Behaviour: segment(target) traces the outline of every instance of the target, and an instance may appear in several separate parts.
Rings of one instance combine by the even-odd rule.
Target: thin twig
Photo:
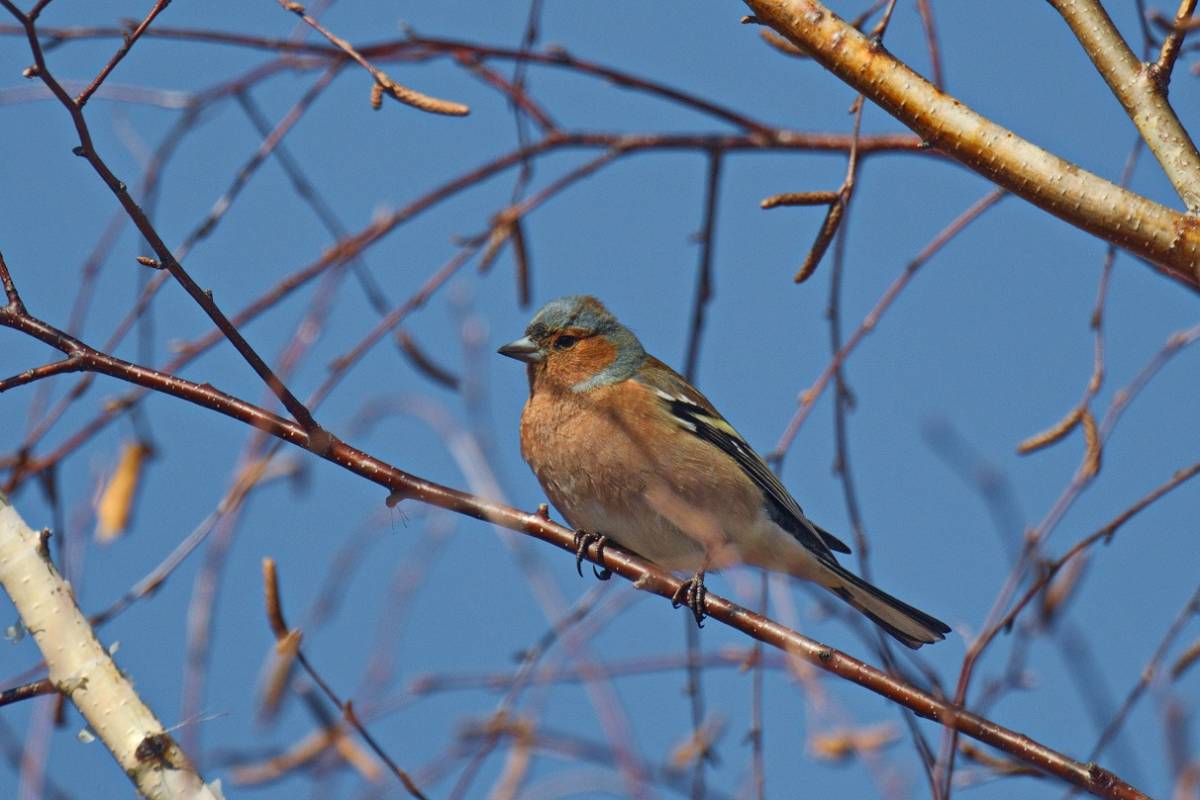
[[[123,43],[88,86],[75,98],[74,102],[79,108],[83,107],[112,71],[121,61],[158,15],[172,0],[158,0],[139,25],[123,37]]]
[[[1185,37],[1189,31],[1196,5],[1196,0],[1181,0],[1170,31],[1163,41],[1158,59],[1150,68],[1154,79],[1165,96],[1169,89],[1170,80]]]
[[[469,113],[469,107],[460,103],[435,98],[399,84],[384,72],[373,65],[348,42],[338,37],[324,27],[314,18],[306,13],[304,6],[299,3],[288,0],[278,0],[281,7],[299,16],[304,22],[322,35],[371,74],[378,85],[383,87],[391,96],[400,102],[430,113],[455,116],[463,116]]]
[[[49,71],[34,22],[35,14],[24,15],[8,0],[0,0],[1,4],[23,25],[29,47],[34,57],[37,75],[69,113],[80,142],[75,154],[85,158],[113,193],[154,251],[159,261],[206,313],[261,378],[272,390],[295,419],[318,440],[322,439],[320,428],[307,410],[278,378],[215,303],[211,292],[203,290],[184,269],[164,243],[142,209],[131,197],[124,182],[118,179],[95,149],[89,129],[81,109],[70,97]]]
[[[60,690],[49,677],[27,684],[0,691],[0,706],[8,705],[36,697],[55,693]]]
[[[715,248],[715,233],[717,206],[719,198],[722,157],[720,151],[713,150],[709,153],[707,177],[705,186],[703,220],[697,237],[700,247],[696,278],[696,282],[684,369],[685,376],[694,383],[698,366],[701,342],[707,307],[713,296],[713,255]]]

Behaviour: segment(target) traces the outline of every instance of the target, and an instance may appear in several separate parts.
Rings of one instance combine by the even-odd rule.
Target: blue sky
[[[850,455],[878,583],[955,627],[947,641],[920,653],[949,685],[1011,567],[1004,538],[1038,523],[1062,492],[1083,453],[1080,434],[1038,455],[1016,456],[1016,443],[1056,421],[1081,397],[1092,367],[1091,316],[1105,245],[1016,199],[1006,198],[927,264],[848,362]],[[595,588],[565,554],[417,507],[384,510],[384,492],[321,461],[284,450],[304,471],[304,482],[263,487],[238,520],[222,574],[201,721],[189,723],[206,777],[229,780],[228,755],[288,747],[314,729],[305,707],[293,697],[275,728],[255,727],[255,684],[272,640],[262,612],[260,559],[278,560],[290,622],[305,627],[305,650],[343,697],[398,704],[370,729],[410,772],[440,762],[467,721],[487,719],[501,696],[478,688],[406,698],[403,688],[425,675],[510,671],[548,625],[515,552],[534,558],[567,604]],[[521,368],[491,352],[520,333],[536,305],[565,294],[597,294],[663,360],[682,368],[693,296],[706,161],[698,151],[626,156],[547,203],[524,223],[532,261],[533,308],[518,308],[511,251],[484,276],[468,266],[411,318],[405,329],[440,363],[470,378],[468,393],[435,386],[386,345],[372,351],[316,415],[334,433],[401,468],[455,487],[470,486],[441,431],[477,430],[487,465],[510,503],[530,510],[545,498],[517,452],[517,421],[527,388]],[[769,450],[830,356],[826,318],[831,262],[801,287],[790,282],[821,220],[821,209],[759,210],[758,201],[773,192],[836,189],[846,168],[841,155],[734,153],[725,158],[715,232],[714,285],[697,384],[756,448]],[[1057,636],[1033,638],[1023,685],[988,710],[993,719],[1081,759],[1099,735],[1093,712],[1123,699],[1196,585],[1198,486],[1189,483],[1127,524],[1094,558]],[[504,99],[445,58],[383,65],[400,83],[473,106],[469,118],[432,117],[392,103],[372,112],[365,73],[346,68],[286,139],[288,148],[348,231],[515,147],[515,127]],[[547,1],[540,42],[721,102],[767,123],[807,131],[849,132],[851,91],[810,62],[789,60],[761,44],[740,3],[635,4]],[[1021,135],[1108,178],[1117,178],[1136,133],[1060,19],[1046,3],[1009,3],[1002,14],[979,4],[934,2],[948,92]],[[136,426],[124,418],[96,437],[59,471],[67,539],[76,543],[85,569],[74,583],[85,611],[105,608],[207,517],[227,490],[249,431],[170,397],[142,405],[156,447],[128,538],[107,547],[92,543],[91,498]],[[81,266],[117,207],[99,180],[71,151],[74,133],[61,106],[17,95],[30,56],[20,37],[0,37],[0,245],[32,313],[65,326]],[[928,791],[896,708],[862,689],[828,678],[803,686],[775,667],[766,674],[765,740],[767,796],[924,796]],[[865,160],[848,225],[841,316],[851,331],[919,249],[991,187],[967,170],[929,155],[878,155]],[[1184,350],[1133,402],[1105,448],[1103,471],[1048,539],[1051,557],[1103,525],[1200,453],[1194,410],[1200,354]],[[184,263],[226,310],[236,310],[284,275],[315,259],[332,241],[273,159],[255,174],[224,220]],[[119,662],[167,725],[180,724],[188,603],[207,550],[202,548],[161,589],[102,630],[104,642],[120,641]],[[1106,381],[1094,407],[1100,414],[1176,330],[1197,324],[1196,297],[1121,254],[1113,274],[1105,321]],[[166,171],[154,221],[168,244],[183,242],[262,140],[234,101],[225,101],[184,139]],[[509,200],[516,173],[508,171],[415,218],[365,252],[364,261],[392,304],[404,301],[457,249],[452,237],[479,233]],[[612,132],[732,132],[728,124],[591,77],[531,67],[530,89],[564,129]],[[420,34],[517,47],[525,25],[525,3],[334,4],[322,20],[355,44],[398,38],[405,22]],[[148,38],[114,71],[109,86],[195,92],[268,60],[261,50]],[[683,615],[615,580],[595,616],[619,605],[589,641],[591,657],[616,662],[683,653]],[[784,481],[814,520],[849,539],[827,392],[785,459]],[[636,750],[651,764],[663,763],[692,727],[681,670],[613,681]],[[1171,792],[1160,710],[1172,695],[1194,713],[1199,677],[1193,672],[1174,688],[1154,687],[1102,761],[1155,797]],[[725,727],[707,783],[720,796],[742,796],[748,787],[751,672],[722,668],[704,672],[705,706]],[[87,111],[100,153],[130,186],[179,110],[95,97]],[[69,714],[66,729],[49,740],[48,776],[73,796],[123,796],[125,780],[100,746],[75,740],[83,721]],[[303,398],[378,318],[350,280],[339,288],[330,323],[290,383]],[[145,273],[133,262],[141,243],[126,229],[104,263],[82,338],[100,345],[125,313]],[[172,4],[156,24],[288,36],[296,18],[268,2]],[[589,693],[569,683],[526,690],[518,707],[547,734],[606,741]],[[210,323],[176,286],[155,300],[149,351],[131,337],[117,354],[157,364]],[[809,754],[810,737],[837,725],[895,724],[901,738],[870,764],[828,764]],[[526,785],[530,796],[624,790],[615,771],[540,755]],[[978,491],[935,445],[957,436],[1010,487],[1015,513],[1000,533]],[[182,372],[254,402],[265,394],[254,374],[226,344]],[[802,631],[876,664],[872,649],[841,621],[826,618],[808,592],[786,588]],[[314,292],[310,286],[242,331],[271,359],[288,343]],[[58,78],[88,81],[117,45],[110,38],[54,48],[49,62]],[[146,13],[141,4],[88,5],[57,0],[41,18],[44,25],[105,24]],[[887,35],[887,48],[925,74],[929,64],[914,3],[903,1]],[[368,529],[355,569],[337,583],[338,613],[317,625],[307,615],[340,551]],[[283,116],[318,73],[285,72],[250,91],[268,120]],[[105,378],[55,426],[46,445],[58,445],[126,387]],[[0,372],[7,375],[50,359],[44,346],[0,331]],[[24,436],[32,387],[0,395],[4,452]],[[1061,795],[1060,787],[1022,777],[961,790],[977,798]],[[1131,186],[1158,201],[1180,207],[1155,162],[1143,155]],[[537,161],[533,191],[594,156],[594,151],[557,153]],[[1171,89],[1185,124],[1195,124],[1196,85],[1185,53]],[[19,737],[44,723],[46,700],[3,709],[3,721]],[[1003,672],[1013,638],[999,640],[977,670],[971,699]],[[31,483],[13,498],[31,525],[54,525],[45,499]],[[758,581],[739,572],[711,579],[712,590],[753,603]],[[347,773],[335,772],[318,783],[317,796],[374,797]],[[699,636],[706,654],[749,645],[744,636],[710,623]],[[490,755],[466,795],[484,797],[504,767],[503,753]],[[37,660],[30,639],[10,646],[0,665],[15,676]],[[309,790],[304,775],[236,795],[288,798]],[[382,693],[364,692],[364,674],[381,653],[395,671]],[[900,132],[901,125],[869,106],[864,132]],[[1132,3],[1111,9],[1126,36],[1139,36]],[[458,760],[429,796],[449,796],[464,764]],[[16,794],[17,770],[0,769],[0,795]],[[368,427],[354,421],[379,403],[391,411]],[[560,643],[544,657],[548,666],[573,664]],[[1171,652],[1196,639],[1194,619]],[[920,723],[936,748],[940,730]],[[1086,640],[1091,659],[1069,647]]]

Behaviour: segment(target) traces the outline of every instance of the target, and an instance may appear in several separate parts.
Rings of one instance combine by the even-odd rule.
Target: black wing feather
[[[743,471],[763,492],[766,510],[774,522],[790,533],[807,548],[819,556],[827,557],[836,563],[830,550],[848,554],[852,552],[845,543],[809,520],[799,505],[761,458],[714,409],[708,401],[689,387],[683,379],[671,371],[678,384],[669,392],[655,387],[670,412],[686,430],[719,449],[733,459]]]

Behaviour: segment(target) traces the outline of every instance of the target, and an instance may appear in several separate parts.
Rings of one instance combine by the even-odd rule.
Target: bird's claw
[[[707,590],[704,581],[704,570],[697,572],[689,579],[682,582],[672,597],[672,607],[686,606],[692,611],[698,627],[703,627],[703,621],[706,615],[705,605]]]
[[[598,580],[605,581],[611,579],[612,571],[603,566],[603,551],[609,540],[607,536],[597,533],[579,530],[575,532],[574,541],[576,552],[576,565],[578,574],[582,577],[582,562],[589,546],[595,544],[596,560],[600,562],[600,570],[594,564],[592,565],[593,573]]]

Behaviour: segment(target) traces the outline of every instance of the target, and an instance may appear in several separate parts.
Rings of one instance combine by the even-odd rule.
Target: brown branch
[[[318,456],[390,490],[394,497],[410,498],[529,535],[572,553],[576,552],[575,533],[536,513],[527,513],[420,478],[376,459],[330,435],[315,445],[302,426],[206,385],[199,384],[149,369],[92,349],[80,341],[38,319],[14,311],[10,306],[0,310],[0,325],[21,331],[65,352],[79,354],[89,369],[179,398],[250,425],[278,439],[304,448]],[[1143,794],[1098,765],[1078,762],[1029,738],[918,689],[844,653],[821,644],[711,592],[706,600],[708,616],[818,667],[987,744],[1098,796],[1112,798],[1144,798]],[[679,579],[636,556],[612,545],[604,550],[602,566],[634,582],[637,587],[669,599],[680,589]],[[314,673],[310,672],[353,725],[357,721],[349,704],[343,704]]]
[[[775,194],[763,199],[760,203],[761,208],[770,209],[779,207],[823,205],[834,203],[839,197],[840,193],[836,191],[812,191],[810,192],[796,192]]]
[[[416,342],[410,334],[403,330],[397,330],[394,336],[396,343],[400,350],[414,367],[435,382],[449,389],[457,391],[461,382],[459,377],[447,368],[435,362]]]
[[[1121,246],[1156,265],[1159,270],[1192,289],[1200,291],[1200,225],[1193,219],[1121,188],[1050,153],[998,125],[945,94],[815,0],[746,0],[756,17],[804,49],[830,71],[875,102],[938,149],[1006,189],[1075,226]]]
[[[508,80],[503,76],[486,66],[475,53],[468,51],[460,51],[453,55],[456,61],[487,84],[498,90],[510,98],[514,106],[534,122],[543,133],[549,133],[558,129],[558,126],[546,111],[524,90],[523,86]]]
[[[36,697],[55,693],[59,691],[58,687],[49,677],[27,684],[0,691],[0,707]]]
[[[1170,677],[1172,681],[1177,681],[1196,663],[1200,660],[1200,640],[1197,640],[1184,651],[1176,660],[1173,664],[1170,670]]]
[[[0,393],[31,383],[63,373],[80,371],[83,367],[81,363],[72,356],[42,366],[29,369],[5,379],[0,379]]]
[[[928,48],[932,78],[932,83],[940,90],[944,90],[944,77],[942,71],[941,58],[930,0],[917,0],[917,6]]]
[[[1050,0],[1050,4],[1061,14],[1149,147],[1190,212],[1196,212],[1200,207],[1200,154],[1167,100],[1164,81],[1169,80],[1170,72],[1160,73],[1156,68],[1145,66],[1129,47],[1098,0]],[[1185,0],[1179,13],[1189,16],[1196,0]],[[1171,41],[1169,36],[1164,45],[1164,59]],[[1179,50],[1176,42],[1173,53]]]
[[[0,253],[0,283],[3,287],[8,302],[4,310],[9,313],[17,315],[25,315],[27,311],[16,287],[2,253]]]
[[[75,98],[75,103],[80,109],[84,106],[112,71],[116,67],[159,14],[172,0],[158,0],[147,15],[137,27],[123,36],[123,42],[121,46],[88,86]]]

